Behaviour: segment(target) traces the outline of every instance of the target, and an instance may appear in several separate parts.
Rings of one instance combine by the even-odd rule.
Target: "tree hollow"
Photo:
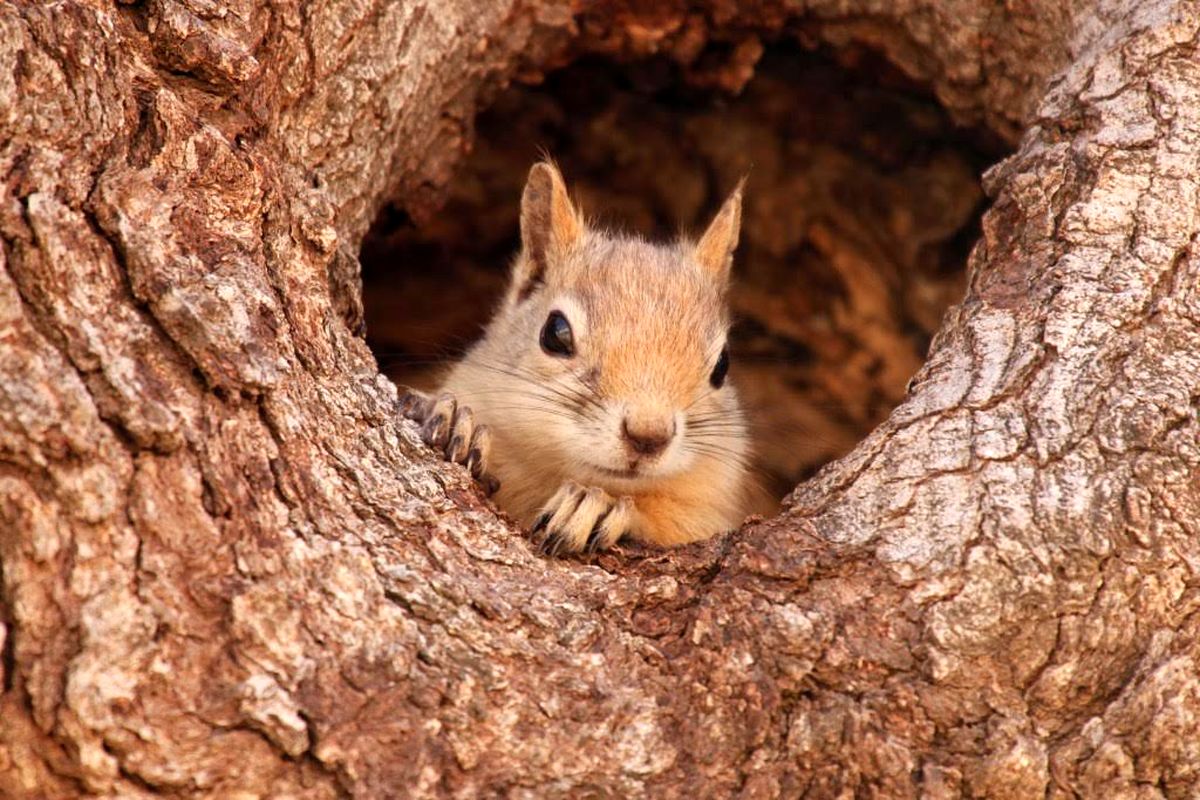
[[[927,92],[870,52],[842,53],[841,60],[790,41],[769,45],[747,83],[731,91],[662,57],[619,65],[593,56],[552,72],[536,86],[517,85],[501,93],[476,117],[474,149],[451,181],[444,206],[416,221],[396,205],[386,205],[365,239],[361,255],[368,340],[384,372],[401,384],[434,389],[440,366],[473,342],[495,305],[518,242],[517,207],[527,168],[544,153],[556,158],[593,222],[660,239],[701,230],[741,175],[749,180],[731,304],[737,319],[731,340],[734,374],[755,438],[757,479],[778,498],[858,442],[899,402],[946,310],[965,290],[964,266],[985,203],[978,175],[1003,152],[999,139],[982,129],[957,126]],[[701,64],[729,56],[718,50],[698,57]]]

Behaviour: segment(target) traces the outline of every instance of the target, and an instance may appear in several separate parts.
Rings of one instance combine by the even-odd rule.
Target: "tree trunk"
[[[1193,797],[1200,788],[1200,274],[1197,178],[1200,167],[1200,9],[1191,0],[912,0],[683,5],[596,3],[583,12],[561,1],[301,4],[171,0],[17,3],[0,10],[0,433],[0,796],[436,796]],[[474,114],[508,81],[530,81],[585,54],[620,61],[666,52],[697,82],[736,88],[751,77],[763,41],[780,39],[843,53],[870,49],[931,90],[958,122],[984,126],[1020,149],[985,175],[991,205],[969,264],[966,296],[947,316],[904,402],[852,452],[791,492],[780,515],[703,545],[672,551],[629,550],[588,563],[540,559],[462,474],[424,450],[362,339],[357,249],[376,212],[389,200],[428,220],[471,142]],[[716,65],[698,56],[710,44],[726,56]]]

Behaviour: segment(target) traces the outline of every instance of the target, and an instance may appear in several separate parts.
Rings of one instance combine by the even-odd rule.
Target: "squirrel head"
[[[510,286],[488,333],[489,346],[479,356],[494,360],[492,382],[517,395],[537,419],[538,457],[560,458],[564,469],[616,492],[635,491],[686,469],[698,458],[741,459],[744,447],[739,405],[726,376],[729,366],[727,293],[732,257],[739,234],[742,185],[734,189],[700,240],[656,244],[590,227],[571,202],[559,171],[549,162],[534,165],[523,193],[520,217],[522,248],[513,266]]]

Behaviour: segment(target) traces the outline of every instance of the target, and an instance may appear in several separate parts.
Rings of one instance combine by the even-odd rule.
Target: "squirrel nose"
[[[657,420],[652,422],[639,420],[631,421],[627,416],[622,423],[622,434],[628,445],[633,451],[641,455],[654,455],[664,450],[674,436],[675,430],[674,420]]]

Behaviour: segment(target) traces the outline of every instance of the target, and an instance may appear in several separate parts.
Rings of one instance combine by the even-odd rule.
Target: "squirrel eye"
[[[722,350],[717,362],[710,376],[710,384],[715,388],[719,388],[724,384],[729,368],[729,358],[728,349],[726,345]]]
[[[552,311],[548,317],[541,331],[540,342],[542,349],[549,354],[562,357],[570,357],[574,355],[574,346],[572,330],[570,324],[562,313],[558,311]]]

